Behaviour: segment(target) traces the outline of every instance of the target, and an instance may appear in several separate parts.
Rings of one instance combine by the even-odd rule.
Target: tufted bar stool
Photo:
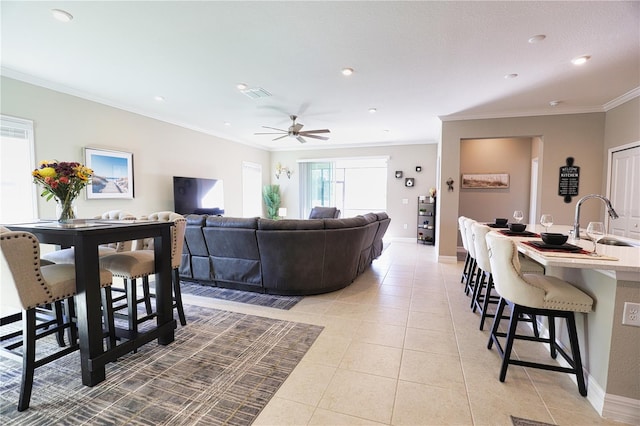
[[[467,218],[465,216],[461,216],[458,218],[459,230],[463,247],[466,253],[465,259],[465,263],[463,269],[460,282],[465,283],[468,275],[471,263],[471,257],[468,249],[466,235],[466,229],[465,222]]]
[[[488,309],[490,304],[497,304],[500,296],[494,295],[492,291],[494,287],[486,236],[493,229],[488,226],[480,223],[474,223],[472,227],[472,231],[477,263],[478,265],[477,284],[474,288],[474,293],[472,297],[473,303],[473,312],[479,311],[481,317],[479,329],[483,330],[485,319],[493,316]],[[519,258],[521,273],[533,273],[544,274],[544,268],[537,263],[521,255]],[[519,319],[531,322],[535,336],[539,335],[537,324],[537,320],[535,316],[524,316]]]
[[[566,281],[554,277],[537,274],[522,275],[516,245],[512,240],[494,233],[488,233],[486,238],[489,249],[490,262],[496,290],[501,298],[496,311],[488,345],[489,350],[494,343],[502,359],[499,380],[504,383],[509,364],[560,372],[575,374],[580,395],[586,396],[587,392],[584,377],[575,320],[575,313],[587,313],[592,310],[593,302],[592,298]],[[551,357],[555,359],[558,353],[563,357],[570,367],[526,361],[510,358],[515,339],[543,342],[549,345]],[[522,314],[542,316],[548,317],[548,338],[517,334],[518,320]],[[563,317],[567,324],[571,355],[566,352],[556,339],[555,320]],[[498,331],[504,310],[507,304],[510,308],[509,326],[506,334]],[[506,337],[504,348],[500,343],[499,337]]]
[[[153,239],[135,240],[132,251],[116,253],[100,258],[100,265],[125,281],[126,305],[113,306],[116,312],[127,307],[127,317],[130,331],[137,332],[139,324],[155,317],[151,304],[152,295],[149,290],[149,276],[155,273],[155,266],[153,244]],[[172,238],[171,259],[174,300],[173,306],[177,309],[181,324],[186,326],[186,320],[182,303],[178,269],[180,265],[186,225],[186,220],[183,216],[173,212],[158,212],[142,218],[147,220],[166,221],[173,222],[171,233]],[[137,306],[140,301],[145,301],[146,315],[138,316]],[[137,299],[137,281],[140,277],[142,280],[143,298]]]
[[[470,264],[465,283],[465,295],[472,295],[474,291],[476,283],[477,262],[476,258],[475,247],[473,240],[472,226],[476,221],[469,218],[465,218],[464,222],[465,230],[465,237],[467,241],[467,248],[470,258]]]
[[[58,264],[71,264],[75,263],[75,255],[74,248],[71,247],[43,254],[42,259]],[[118,242],[100,245],[99,248],[99,256],[103,256],[123,251],[128,251],[132,249],[133,241],[128,241],[124,242]],[[111,210],[93,218],[95,219],[112,220],[134,220],[137,218],[130,213],[120,210]]]
[[[77,329],[72,317],[74,310],[73,297],[76,293],[75,266],[68,264],[48,264],[41,267],[39,241],[33,234],[26,232],[15,232],[0,226],[0,236],[1,256],[0,263],[1,277],[0,286],[1,290],[0,307],[3,316],[1,326],[22,322],[22,332],[15,332],[15,326],[9,333],[1,335],[2,348],[0,356],[21,360],[23,365],[18,411],[25,411],[29,406],[35,369],[78,350]],[[56,334],[65,329],[70,331],[70,344],[56,351],[36,359],[36,342],[45,337]],[[67,315],[51,320],[46,319],[39,315],[39,309],[60,302],[65,302]],[[105,270],[100,270],[100,286],[106,288],[111,285],[112,274]],[[19,312],[5,317],[6,312]]]

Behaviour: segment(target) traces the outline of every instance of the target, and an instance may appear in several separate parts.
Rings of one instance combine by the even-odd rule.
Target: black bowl
[[[505,226],[507,225],[508,219],[504,218],[497,218],[496,217],[495,222],[496,225]]]
[[[527,226],[526,224],[518,223],[510,223],[509,226],[510,231],[515,232],[524,232]]]
[[[543,241],[547,244],[552,245],[562,245],[567,241],[568,237],[568,235],[566,235],[558,233],[540,233],[541,237]]]

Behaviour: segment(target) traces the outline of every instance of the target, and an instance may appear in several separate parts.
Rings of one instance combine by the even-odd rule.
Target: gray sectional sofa
[[[241,218],[201,215],[188,215],[180,273],[181,278],[203,284],[282,295],[309,295],[333,291],[347,286],[360,274],[382,253],[383,244],[382,239],[391,221],[386,213],[369,213],[365,215],[340,219],[274,220],[258,218]]]

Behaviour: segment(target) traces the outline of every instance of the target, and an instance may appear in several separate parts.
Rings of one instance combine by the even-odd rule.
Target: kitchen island
[[[576,317],[584,368],[587,373],[588,400],[603,417],[634,424],[640,424],[640,327],[622,324],[624,303],[640,303],[640,241],[614,237],[619,240],[626,241],[633,245],[627,247],[598,244],[598,252],[602,257],[583,255],[554,253],[537,250],[524,242],[533,238],[512,237],[516,240],[519,251],[545,267],[545,274],[557,277],[571,283],[591,296],[594,300],[593,312]],[[585,239],[575,240],[570,237],[567,242],[590,252],[593,248],[593,242]],[[553,225],[550,231],[569,235],[570,226]],[[569,342],[563,324],[557,334],[563,342]],[[539,233],[545,230],[540,226],[528,226],[527,231]]]

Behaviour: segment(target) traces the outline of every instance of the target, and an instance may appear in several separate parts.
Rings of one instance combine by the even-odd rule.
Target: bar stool
[[[500,297],[491,293],[494,287],[486,236],[493,229],[488,226],[477,222],[472,225],[472,237],[474,244],[478,269],[472,302],[473,312],[479,311],[481,317],[479,329],[483,330],[485,319],[493,316],[488,309],[490,304],[498,304]],[[521,273],[544,273],[544,268],[540,265],[533,261],[524,257],[520,257]],[[535,315],[522,316],[519,320],[531,322],[535,337],[539,336],[539,332],[537,324],[537,319]]]
[[[477,262],[476,258],[475,247],[472,237],[472,226],[476,221],[469,218],[465,218],[464,222],[465,228],[465,235],[467,242],[467,248],[470,258],[470,265],[468,273],[466,278],[465,285],[465,295],[471,295],[473,294],[476,282],[476,276]]]
[[[579,391],[582,396],[587,395],[575,321],[575,312],[586,313],[592,311],[593,299],[589,296],[569,283],[555,277],[533,274],[521,275],[518,253],[515,244],[511,239],[490,232],[486,237],[489,250],[490,262],[496,290],[501,297],[494,319],[490,337],[487,347],[491,349],[494,342],[502,360],[499,380],[504,383],[509,364],[560,372],[575,374]],[[515,339],[543,342],[549,345],[551,358],[556,359],[558,352],[570,366],[569,367],[512,359],[511,354]],[[521,314],[548,316],[549,338],[522,335],[517,334],[517,325]],[[555,318],[564,318],[567,324],[571,355],[567,354],[556,339]],[[502,333],[497,331],[506,305],[511,309],[508,332]],[[504,349],[500,343],[498,337],[506,337]]]
[[[76,293],[75,266],[67,264],[55,264],[40,266],[40,249],[38,239],[32,233],[11,231],[0,226],[1,268],[1,293],[0,304],[3,311],[20,312],[2,318],[1,325],[7,325],[17,322],[22,322],[22,332],[10,332],[1,336],[2,346],[0,356],[22,360],[22,375],[18,411],[25,411],[29,406],[35,369],[60,358],[79,349],[77,338],[77,329],[73,319],[74,309],[73,297]],[[59,333],[62,329],[70,331],[70,345],[36,359],[36,342],[44,337]],[[38,312],[40,308],[55,304],[65,302],[67,314],[61,317],[50,320],[42,318]],[[112,274],[105,270],[100,270],[100,286],[105,289],[111,285]]]
[[[465,263],[463,269],[460,282],[463,283],[466,281],[469,271],[471,263],[471,257],[467,246],[466,231],[465,220],[468,219],[464,216],[460,216],[458,219],[459,226],[459,230],[463,246],[466,253],[465,259]]]

